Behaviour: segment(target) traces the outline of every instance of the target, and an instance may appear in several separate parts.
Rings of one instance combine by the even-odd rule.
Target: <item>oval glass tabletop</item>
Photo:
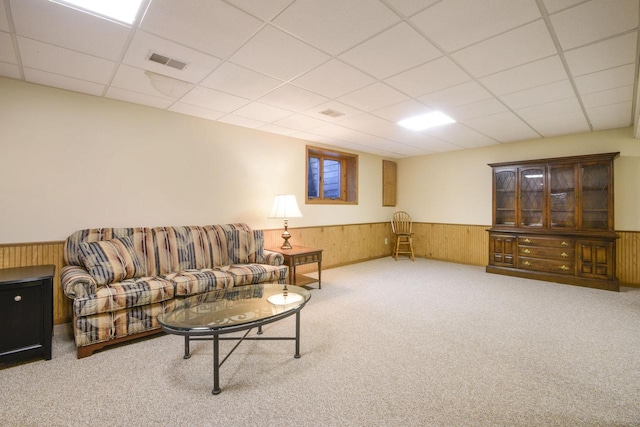
[[[195,333],[231,328],[255,323],[262,324],[281,317],[285,314],[290,314],[304,306],[311,296],[309,290],[296,286],[288,286],[281,284],[259,284],[235,287],[230,289],[219,289],[179,300],[173,308],[169,308],[165,313],[158,315],[158,322],[166,329]]]

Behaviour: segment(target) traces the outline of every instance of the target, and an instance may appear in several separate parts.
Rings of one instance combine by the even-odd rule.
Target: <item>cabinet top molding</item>
[[[515,164],[522,165],[528,165],[546,163],[566,163],[587,162],[592,161],[613,160],[619,156],[620,152],[611,152],[609,153],[604,153],[584,155],[563,157],[540,159],[525,160],[495,163],[487,164],[492,168],[504,166],[510,166]]]

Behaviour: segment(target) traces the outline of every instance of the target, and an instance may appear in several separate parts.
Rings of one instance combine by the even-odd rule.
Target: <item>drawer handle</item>
[[[561,246],[565,247],[569,246],[569,243],[564,241],[561,243]]]
[[[528,239],[524,239],[525,244],[526,243],[530,243],[531,242],[530,239],[526,238]]]
[[[566,257],[565,258],[569,256],[567,253],[563,252],[561,255],[562,257]]]
[[[569,269],[570,268],[565,265],[563,265],[559,267],[560,269],[564,271],[568,271]]]
[[[523,264],[527,266],[529,266],[532,264],[528,261],[524,261]]]
[[[22,296],[18,295],[14,297],[14,301],[19,302],[22,300]]]
[[[530,254],[531,251],[528,249],[524,249],[523,252],[527,254]]]

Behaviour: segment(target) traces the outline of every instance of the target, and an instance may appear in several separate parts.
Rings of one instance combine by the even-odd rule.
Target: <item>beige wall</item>
[[[455,224],[490,225],[492,220],[491,203],[491,169],[487,163],[567,156],[619,151],[621,156],[614,161],[615,209],[615,222],[617,230],[635,231],[640,230],[640,140],[632,139],[632,128],[620,129],[490,146],[476,149],[443,153],[400,160],[398,167],[398,204],[404,209],[410,212],[416,221]]]
[[[75,230],[89,227],[209,224],[242,221],[258,228],[280,228],[283,221],[267,219],[275,193],[296,193],[304,217],[290,220],[291,227],[376,222],[388,220],[393,208],[382,208],[382,157],[359,153],[359,202],[358,206],[330,206],[304,205],[305,141],[256,131],[122,102],[0,78],[0,146],[2,166],[0,170],[0,243],[62,240]]]
[[[131,104],[0,78],[0,243],[61,240],[75,230],[88,227],[205,224],[238,221],[246,222],[257,228],[281,228],[281,221],[266,219],[274,194],[296,193],[304,217],[290,220],[291,227],[363,223],[388,221],[396,207],[382,207],[382,157],[359,153],[359,204],[344,206],[304,205],[305,141],[232,126]],[[491,221],[491,172],[486,163],[613,151],[621,151],[621,157],[615,161],[616,225],[617,230],[640,230],[640,200],[637,189],[640,183],[640,140],[632,139],[630,128],[563,137],[551,138],[398,160],[398,209],[408,210],[416,221],[451,224],[489,225]]]

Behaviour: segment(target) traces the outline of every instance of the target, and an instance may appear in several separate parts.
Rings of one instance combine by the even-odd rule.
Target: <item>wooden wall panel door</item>
[[[397,166],[396,162],[391,161],[383,160],[383,206],[396,206],[397,200]]]

